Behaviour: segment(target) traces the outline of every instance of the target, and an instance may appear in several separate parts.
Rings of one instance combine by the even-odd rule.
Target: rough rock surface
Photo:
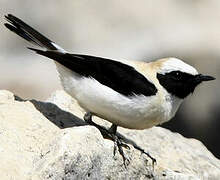
[[[155,127],[150,129],[141,131],[127,130],[119,127],[119,132],[124,135],[131,144],[135,142],[143,148],[148,151],[158,160],[153,170],[151,162],[148,158],[130,145],[131,149],[125,151],[126,155],[130,158],[130,163],[127,168],[124,168],[122,158],[118,152],[113,158],[113,142],[103,138],[99,130],[94,127],[87,125],[81,118],[83,115],[83,111],[72,98],[62,91],[55,92],[47,102],[42,102],[33,100],[29,101],[25,101],[9,92],[2,90],[0,93],[0,171],[1,179],[34,179],[32,180],[45,179],[53,180],[62,179],[68,180],[75,179],[131,179],[186,180],[203,179],[218,180],[220,176],[220,160],[216,159],[206,148],[202,143],[194,139],[187,139],[180,135],[159,127]],[[109,127],[109,124],[97,118],[95,120]]]

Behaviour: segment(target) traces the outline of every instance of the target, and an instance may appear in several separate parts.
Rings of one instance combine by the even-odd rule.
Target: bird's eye
[[[177,77],[181,75],[180,74],[179,72],[175,72],[175,74]]]
[[[182,79],[182,74],[179,72],[177,71],[172,73],[174,79],[178,80]]]

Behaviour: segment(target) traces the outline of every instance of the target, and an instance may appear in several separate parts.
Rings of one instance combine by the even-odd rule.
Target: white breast
[[[158,91],[157,95],[148,97],[141,95],[137,96],[129,97],[122,95],[108,87],[101,84],[94,79],[90,78],[83,78],[77,74],[70,71],[66,68],[60,64],[56,63],[57,67],[64,90],[78,101],[79,105],[83,108],[88,112],[92,112],[93,114],[109,121],[115,124],[126,128],[135,129],[144,129],[149,128],[155,125],[160,124],[171,119],[175,113],[181,101],[171,99],[171,97],[162,95],[165,92]]]

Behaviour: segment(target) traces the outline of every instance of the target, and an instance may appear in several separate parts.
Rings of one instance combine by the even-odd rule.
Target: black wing
[[[56,61],[75,72],[83,76],[90,77],[95,79],[102,84],[107,86],[120,93],[126,96],[131,96],[135,94],[139,95],[142,94],[148,96],[156,94],[157,90],[155,86],[150,82],[141,74],[132,67],[122,63],[115,61],[103,58],[96,57],[83,55],[77,55],[57,52],[57,47],[53,44],[51,40],[46,37],[18,18],[10,14],[5,17],[9,23],[5,23],[5,26],[10,30],[30,42],[41,47],[46,47],[49,51],[44,51],[33,49],[31,49],[35,51],[39,54],[46,56]]]
[[[36,49],[30,48],[28,48],[37,52],[37,53],[50,58],[56,61],[75,72],[83,76],[87,77],[91,77],[95,79],[102,84],[109,87],[118,92],[126,96],[139,95],[141,94],[147,96],[155,95],[157,91],[156,87],[150,82],[141,74],[134,69],[134,68],[130,66],[117,61],[112,60],[103,58],[85,55],[79,55],[75,54],[63,53],[55,51],[44,51]]]

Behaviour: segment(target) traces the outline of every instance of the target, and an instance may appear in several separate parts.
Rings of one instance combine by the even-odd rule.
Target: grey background
[[[65,49],[71,52],[100,56],[115,59],[125,59],[151,61],[160,58],[173,56],[181,59],[197,68],[199,72],[215,76],[217,80],[205,83],[198,87],[193,95],[185,100],[176,117],[164,126],[181,133],[186,136],[199,139],[218,157],[220,157],[219,133],[220,125],[219,115],[220,99],[219,83],[220,75],[220,1],[216,0],[211,0],[207,1],[203,0],[186,1],[168,0],[140,0],[136,1],[116,0],[107,1],[99,0],[68,0],[64,1],[52,0],[39,0],[35,1],[25,0],[0,0],[0,82],[0,89],[8,89],[20,97],[32,99],[45,100],[54,91],[61,88],[55,66],[52,61],[40,56],[38,56],[23,47],[31,46],[22,39],[11,33],[3,26],[4,20],[3,16],[9,12],[19,17],[53,40]]]

